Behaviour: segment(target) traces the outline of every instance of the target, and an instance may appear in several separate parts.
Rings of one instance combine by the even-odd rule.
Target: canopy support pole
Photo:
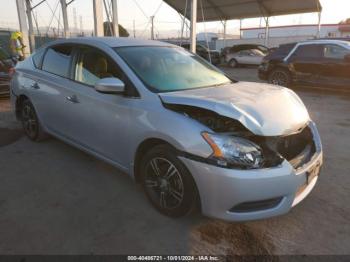
[[[114,36],[117,37],[119,37],[119,28],[118,19],[118,15],[117,0],[111,0],[112,2],[112,20]]]
[[[19,22],[20,30],[22,34],[22,36],[23,42],[25,46],[29,46],[29,38],[27,21],[26,17],[25,4],[24,0],[16,0],[17,10]],[[27,47],[24,51],[25,51],[25,56],[29,55],[30,53],[30,52]]]
[[[94,35],[99,37],[104,36],[103,19],[103,4],[102,0],[93,0],[93,6],[94,24]]]
[[[197,0],[191,0],[191,16],[190,33],[190,51],[194,53],[196,53],[196,33],[197,15]]]
[[[318,27],[317,38],[321,38],[321,20],[322,12],[320,12],[322,11],[318,12]]]
[[[226,42],[227,28],[227,20],[224,20],[223,23],[223,35],[224,43],[224,47],[226,47]]]
[[[151,40],[154,40],[155,39],[154,32],[154,20],[155,16],[152,16],[150,17],[151,21]]]
[[[69,26],[68,22],[67,5],[66,0],[61,0],[60,3],[61,1],[62,14],[64,30],[64,37],[67,38],[69,37]]]
[[[240,26],[239,30],[240,32],[239,31],[240,35],[240,39],[242,39],[242,19],[240,19]]]
[[[266,17],[265,20],[266,24],[265,31],[265,46],[268,47],[269,43],[269,17]]]
[[[32,12],[31,4],[30,0],[26,0],[26,12],[28,20],[28,31],[29,37],[30,51],[33,52],[35,48],[35,41],[33,25]]]

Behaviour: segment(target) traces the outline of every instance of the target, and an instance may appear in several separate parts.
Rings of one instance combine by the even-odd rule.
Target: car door
[[[43,125],[52,133],[58,134],[62,135],[66,124],[66,115],[69,114],[65,106],[64,99],[67,95],[67,87],[73,83],[70,79],[70,68],[74,49],[72,45],[64,44],[49,47],[33,55],[33,61],[36,69],[32,71],[30,75],[27,75],[25,82],[23,82],[24,87],[28,90],[31,99],[34,105],[38,115]],[[41,63],[40,57],[45,50],[45,55]]]
[[[114,77],[120,79],[126,83],[126,89],[130,88],[131,83],[115,62],[105,53],[93,47],[80,47],[73,62],[73,71],[74,83],[67,88],[67,94],[64,101],[69,112],[67,116],[67,124],[65,127],[65,132],[69,138],[91,152],[108,160],[123,167],[127,167],[127,153],[129,141],[129,135],[128,131],[130,118],[130,104],[136,99],[132,96],[125,95],[105,94],[97,92],[94,87],[95,83],[102,78]]]
[[[297,47],[293,54],[289,57],[288,61],[290,69],[293,73],[297,82],[308,83],[319,83],[319,73],[321,69],[322,65],[322,45],[316,44],[305,44]]]
[[[322,69],[320,72],[320,80],[325,84],[332,86],[343,86],[350,87],[350,64],[349,60],[345,58],[345,57],[350,55],[350,50],[343,47],[339,45],[333,44],[325,44],[323,47],[323,60]]]
[[[241,64],[250,65],[252,63],[252,59],[250,55],[250,51],[248,50],[241,50],[243,51],[239,51],[236,55],[236,59],[240,65]]]

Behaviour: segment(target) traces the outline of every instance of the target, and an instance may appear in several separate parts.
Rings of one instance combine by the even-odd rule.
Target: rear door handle
[[[40,87],[36,81],[35,83],[31,84],[31,88],[36,89],[40,89]]]
[[[71,102],[74,103],[79,103],[79,101],[76,95],[71,95],[73,96],[67,96],[66,99]]]

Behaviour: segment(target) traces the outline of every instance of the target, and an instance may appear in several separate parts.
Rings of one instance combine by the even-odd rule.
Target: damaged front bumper
[[[296,169],[286,159],[278,167],[246,170],[242,170],[223,168],[183,157],[181,159],[192,174],[196,183],[200,195],[202,211],[204,215],[230,221],[243,221],[261,219],[284,214],[304,199],[311,191],[316,184],[323,160],[322,146],[318,132],[314,123],[310,121],[309,126],[312,133],[315,147],[315,152],[309,161]]]

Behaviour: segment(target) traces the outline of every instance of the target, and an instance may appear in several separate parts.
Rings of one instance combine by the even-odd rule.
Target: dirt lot
[[[159,214],[148,204],[140,188],[133,183],[128,177],[112,167],[55,139],[36,144],[31,142],[23,136],[19,125],[14,120],[8,101],[0,101],[0,254],[209,254],[350,254],[350,94],[310,88],[295,89],[310,110],[311,117],[317,122],[323,140],[325,155],[325,164],[318,184],[310,196],[287,215],[267,220],[245,223],[230,223],[209,219],[197,214],[176,220],[170,219]],[[223,68],[240,80],[256,80],[256,69],[231,69]]]

